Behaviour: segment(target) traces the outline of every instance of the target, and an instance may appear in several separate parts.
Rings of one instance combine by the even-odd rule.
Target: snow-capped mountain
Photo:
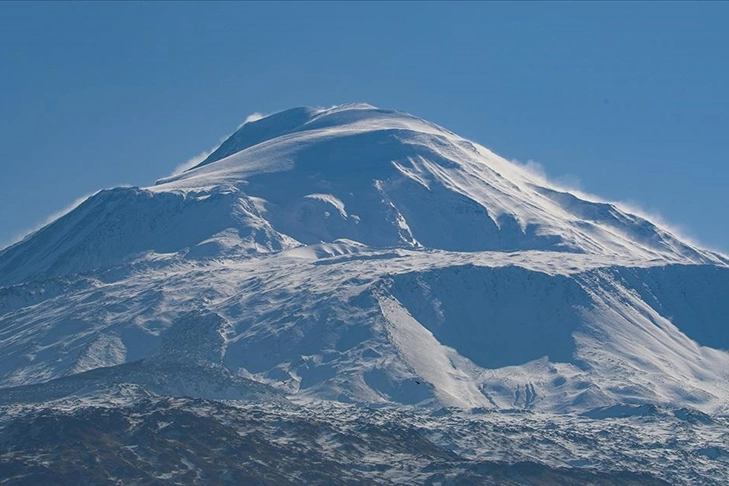
[[[664,410],[687,410],[716,417],[729,413],[729,259],[685,241],[668,230],[616,205],[570,192],[441,127],[402,112],[355,104],[326,109],[297,108],[246,123],[198,166],[145,188],[125,187],[100,191],[63,217],[0,252],[0,386],[2,406],[108,393],[111,385],[156,395],[311,405],[400,408],[428,411],[451,407],[462,410],[527,411],[588,420]]]
[[[74,211],[1,254],[2,284],[17,283],[37,275],[60,275],[116,265],[147,250],[162,255],[186,250],[201,256],[270,252],[345,239],[373,248],[437,249],[461,252],[542,250],[685,263],[719,263],[722,258],[687,244],[652,223],[606,203],[587,201],[554,187],[491,152],[444,129],[404,113],[377,109],[367,105],[349,105],[329,110],[293,109],[244,125],[196,168],[147,188],[123,188],[101,191]]]

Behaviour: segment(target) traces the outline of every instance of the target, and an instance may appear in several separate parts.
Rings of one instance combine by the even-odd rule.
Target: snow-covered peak
[[[297,133],[307,132],[317,132],[321,136],[323,131],[357,131],[361,132],[377,130],[411,130],[432,133],[451,134],[445,130],[430,123],[403,112],[392,110],[384,110],[365,103],[352,103],[336,106],[328,109],[305,107],[297,107],[273,114],[251,122],[246,122],[203,161],[189,170],[193,170],[213,163],[254,146]],[[312,134],[305,133],[304,138]]]
[[[389,404],[585,411],[621,403],[687,404],[705,411],[726,410],[729,335],[723,325],[727,311],[723,296],[729,287],[729,261],[689,243],[659,225],[612,204],[568,192],[479,145],[412,115],[356,103],[328,109],[297,108],[245,124],[200,166],[146,188],[120,188],[101,191],[64,216],[0,254],[0,386],[24,385],[110,366],[127,382],[139,384],[137,372],[159,378],[159,364],[194,362],[203,369],[191,386],[218,397],[245,378],[261,382],[298,398]],[[212,375],[220,378],[216,391],[208,386]],[[124,365],[141,360],[137,368]]]
[[[609,203],[584,199],[564,191],[520,166],[441,127],[401,111],[380,109],[366,104],[348,104],[328,109],[298,108],[285,111],[245,124],[203,162],[185,173],[162,180],[149,190],[157,192],[199,192],[222,186],[234,187],[255,200],[264,218],[278,230],[304,244],[328,242],[343,238],[374,246],[399,246],[467,251],[490,250],[551,250],[697,262],[715,261],[719,258],[682,241],[669,231]],[[316,193],[326,197],[311,198]]]
[[[688,244],[665,229],[611,204],[584,199],[561,189],[483,147],[434,124],[400,111],[382,109],[359,103],[325,109],[295,108],[246,123],[197,167],[146,188],[121,188],[96,194],[79,207],[22,242],[0,253],[0,283],[17,282],[34,275],[63,274],[118,264],[148,252],[205,257],[260,254],[299,246],[350,240],[371,248],[435,249],[453,251],[554,251],[669,262],[727,263],[719,256]]]
[[[194,168],[201,167],[217,161],[253,146],[294,133],[334,127],[364,130],[377,127],[390,128],[411,126],[417,119],[405,113],[391,110],[382,110],[365,103],[354,103],[336,106],[328,109],[305,107],[297,107],[263,117],[254,121],[246,122],[228,138],[209,156]]]

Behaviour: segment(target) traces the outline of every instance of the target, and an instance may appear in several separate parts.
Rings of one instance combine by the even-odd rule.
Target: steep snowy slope
[[[225,390],[242,380],[254,380],[294,400],[329,400],[377,405],[398,404],[583,412],[617,404],[651,403],[716,412],[729,410],[729,335],[727,331],[729,272],[726,258],[685,242],[659,226],[608,203],[579,198],[445,129],[407,114],[359,104],[326,109],[294,108],[244,125],[197,167],[148,187],[102,190],[66,215],[0,253],[0,385],[21,387],[114,365],[114,379],[143,385],[143,373],[160,373],[159,362],[196,366],[200,377],[218,376]],[[188,383],[177,392],[189,394]],[[194,393],[205,397],[204,385]]]

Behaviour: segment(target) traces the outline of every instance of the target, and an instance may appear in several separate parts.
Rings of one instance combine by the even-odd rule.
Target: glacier
[[[50,412],[60,424],[78,414],[111,410],[119,424],[143,423],[140,409],[152,414],[190,413],[225,427],[242,427],[237,410],[264,416],[253,428],[266,431],[266,444],[276,443],[273,421],[327,423],[339,431],[315,432],[327,461],[346,457],[354,423],[393,429],[389,440],[404,440],[393,424],[405,424],[413,447],[425,441],[439,459],[423,461],[405,454],[397,468],[366,445],[372,467],[357,478],[376,483],[477,481],[512,484],[547,484],[549,474],[566,484],[714,484],[729,465],[726,425],[729,421],[729,259],[614,203],[565,189],[469,140],[410,114],[359,103],[325,109],[296,108],[246,123],[197,166],[144,187],[102,189],[67,214],[0,252],[0,440],[0,478],[16,464],[35,465],[31,449],[19,460],[17,428],[53,426],[38,420]],[[209,466],[188,467],[178,460],[176,473],[157,471],[156,480],[198,476]],[[275,484],[306,481],[293,466],[290,473],[274,480],[259,471],[252,481]],[[137,448],[136,440],[110,425],[115,440]],[[358,482],[344,473],[310,481]],[[526,442],[509,443],[516,430]]]

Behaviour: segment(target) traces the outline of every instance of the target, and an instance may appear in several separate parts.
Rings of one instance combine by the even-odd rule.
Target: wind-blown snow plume
[[[53,222],[72,211],[89,198],[98,193],[98,191],[96,192],[90,193],[78,198],[68,205],[59,210],[52,213],[48,216],[40,223],[35,226],[31,229],[18,232],[18,233],[9,240],[5,242],[0,242],[0,251],[10,246],[23,240],[37,231]]]

